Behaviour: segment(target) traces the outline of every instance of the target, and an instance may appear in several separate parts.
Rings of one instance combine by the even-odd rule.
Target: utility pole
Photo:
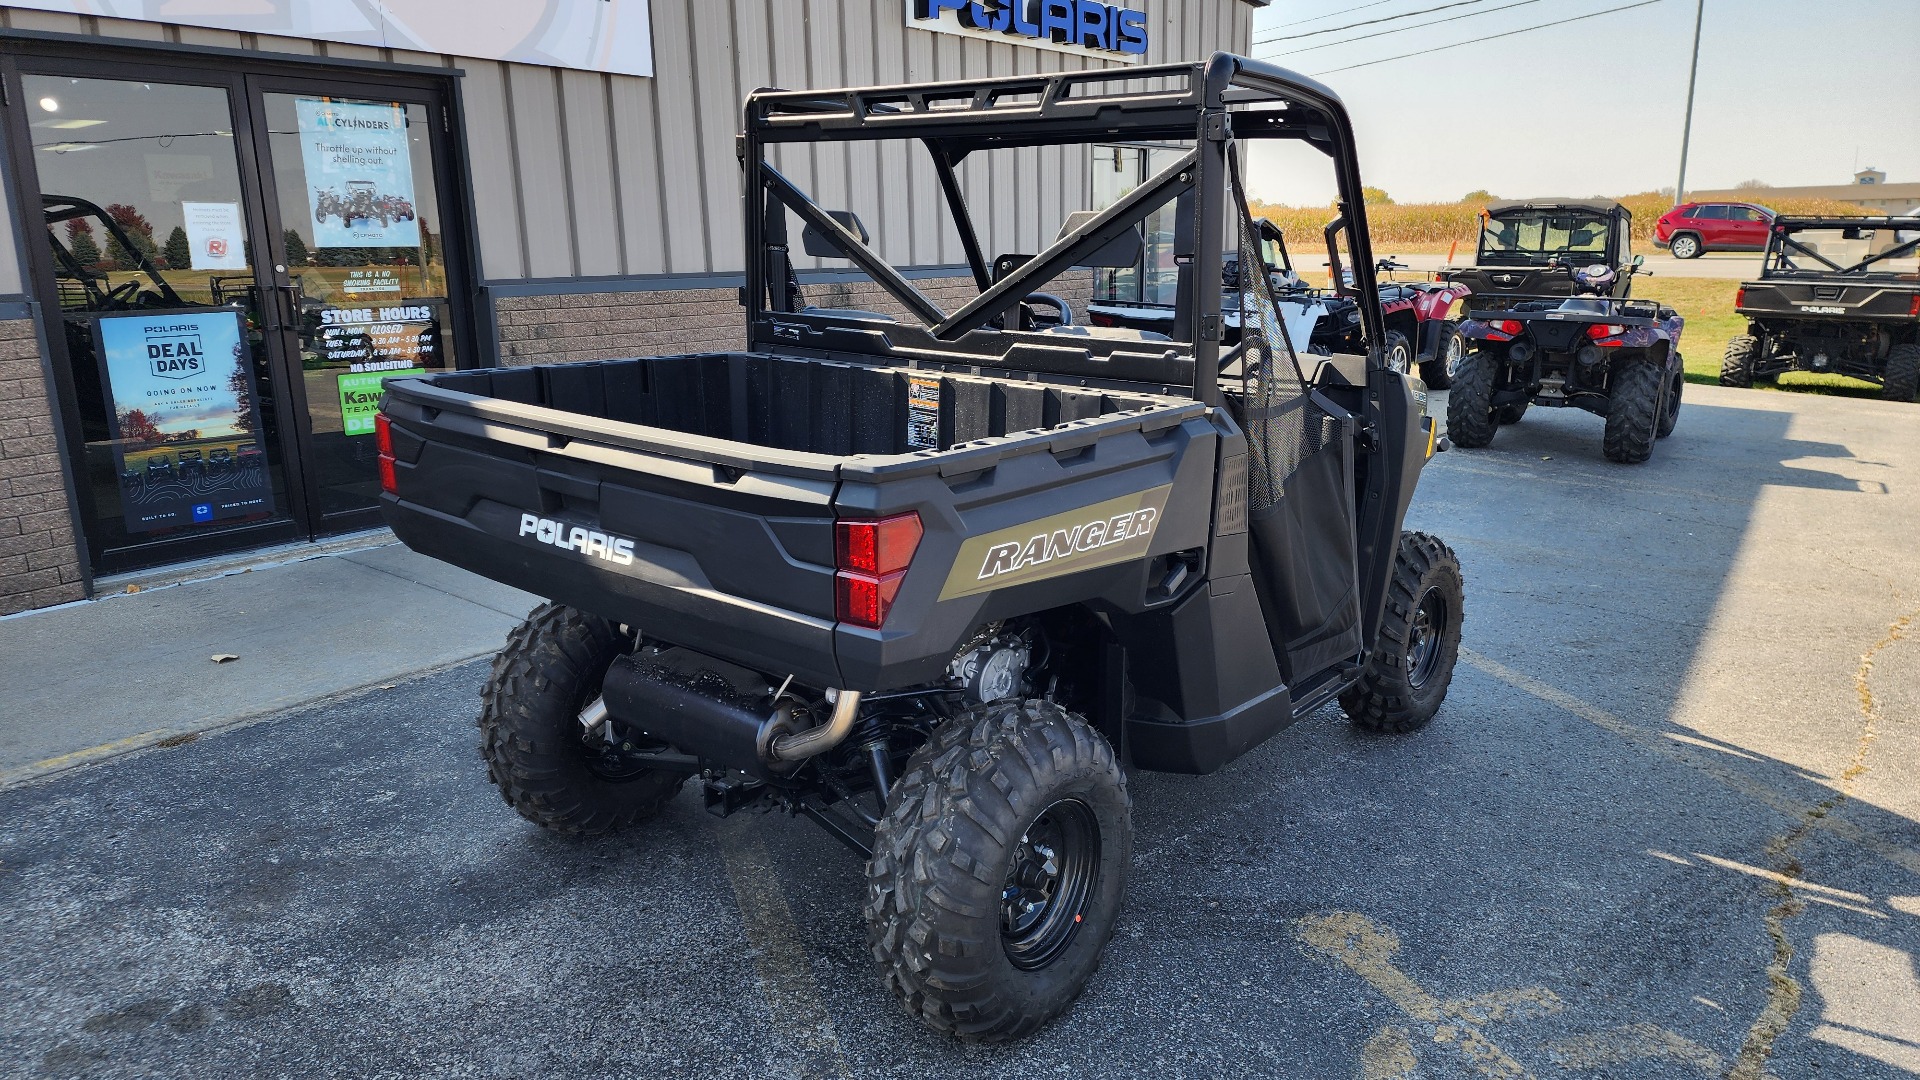
[[[1675,205],[1679,205],[1684,201],[1686,189],[1686,168],[1690,137],[1691,123],[1696,84],[1701,31],[1704,7],[1704,0],[1696,0],[1696,18],[1685,113],[1678,179],[1676,184]]]

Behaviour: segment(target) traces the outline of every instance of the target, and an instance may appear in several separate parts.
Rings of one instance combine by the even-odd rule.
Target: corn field
[[[1370,204],[1367,208],[1372,244],[1378,250],[1384,245],[1447,245],[1456,241],[1470,249],[1478,236],[1478,222],[1485,203],[1475,201],[1443,204]],[[1250,204],[1253,214],[1276,223],[1293,246],[1316,247],[1308,238],[1318,239],[1335,213],[1331,207],[1292,207],[1254,201]],[[1633,236],[1637,243],[1650,244],[1655,223],[1672,204],[1668,197],[1652,192],[1623,197],[1619,200],[1633,214]],[[1766,200],[1764,189],[1753,193],[1755,201],[1785,215],[1858,216],[1868,212],[1853,204],[1830,200]]]

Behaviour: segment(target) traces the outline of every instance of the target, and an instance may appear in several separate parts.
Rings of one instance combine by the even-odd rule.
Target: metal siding
[[[620,222],[623,214],[616,195],[616,176],[607,92],[607,76],[599,72],[560,71],[560,110],[565,126],[568,181],[572,198],[571,221],[579,275],[613,275],[622,273]]]
[[[696,133],[689,0],[656,0],[650,7],[654,21],[656,78],[652,81],[656,93],[663,189],[668,272],[679,273],[706,271],[705,213],[700,172],[700,144]]]
[[[979,77],[1042,70],[1125,69],[1114,62],[935,34],[903,25],[898,0],[653,0],[652,13],[657,75],[652,79],[551,69],[290,38],[4,8],[9,26],[114,37],[251,47],[276,52],[459,67],[466,72],[463,91],[483,277],[488,280],[740,269],[739,174],[732,148],[743,94],[763,84],[796,88]],[[775,164],[827,207],[855,209],[889,259],[915,265],[959,263],[964,257],[922,148],[836,145],[781,147]],[[982,154],[961,165],[960,176],[987,254],[1036,251],[1050,241],[1061,220],[1090,199],[1088,152],[1048,148]],[[1241,0],[1155,0],[1149,5],[1150,63],[1203,58],[1216,50],[1246,50],[1254,14]]]
[[[509,64],[506,71],[515,167],[519,178],[519,203],[529,277],[568,277],[575,273],[569,210],[570,204],[566,157],[554,69]]]
[[[527,272],[522,258],[521,219],[517,209],[516,183],[511,165],[514,154],[509,126],[503,63],[492,61],[462,61],[465,74],[462,87],[467,141],[471,159],[477,164],[470,179],[474,197],[474,220],[480,249],[482,278],[496,280],[526,278]]]
[[[665,273],[669,267],[666,255],[660,163],[653,80],[611,75],[607,86],[610,100],[610,142],[616,163],[617,191],[624,256],[623,272],[631,274]]]
[[[706,224],[703,270],[740,269],[738,230],[732,226],[738,219],[738,173],[732,140],[739,127],[736,118],[733,24],[729,5],[695,0],[691,25],[693,37],[689,52],[694,59],[698,148],[700,156],[704,203],[694,209]],[[669,206],[669,213],[678,213],[678,207]]]

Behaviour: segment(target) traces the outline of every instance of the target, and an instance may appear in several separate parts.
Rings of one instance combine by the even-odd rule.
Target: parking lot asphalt
[[[1451,451],[1430,466],[1411,517],[1459,550],[1467,578],[1466,654],[1435,724],[1409,737],[1363,737],[1331,711],[1301,723],[1212,777],[1132,776],[1137,851],[1122,925],[1081,1002],[1032,1040],[1007,1048],[958,1047],[919,1029],[882,989],[865,951],[860,863],[810,823],[777,817],[710,819],[687,791],[651,826],[617,838],[578,842],[548,836],[511,813],[486,784],[472,726],[482,661],[0,791],[0,1073],[40,1076],[835,1076],[1908,1077],[1920,1072],[1920,502],[1920,409],[1879,402],[1691,386],[1678,431],[1644,467],[1606,464],[1596,417],[1536,409],[1484,451]]]

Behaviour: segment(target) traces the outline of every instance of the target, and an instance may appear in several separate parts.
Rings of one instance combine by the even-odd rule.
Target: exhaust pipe
[[[797,732],[793,727],[793,705],[784,701],[768,708],[771,690],[756,672],[682,649],[670,649],[658,654],[620,657],[611,666],[603,682],[602,696],[582,711],[582,728],[597,728],[608,715],[718,769],[737,770],[766,778],[789,771],[802,760],[834,748],[853,728],[862,694],[855,691],[827,691],[835,707],[827,723]]]

